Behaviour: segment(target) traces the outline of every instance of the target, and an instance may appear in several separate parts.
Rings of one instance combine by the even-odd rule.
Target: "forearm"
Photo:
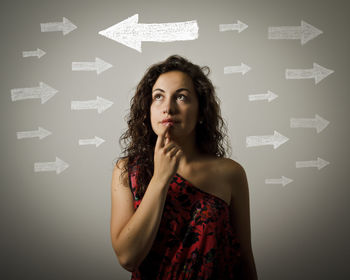
[[[158,231],[163,211],[169,184],[170,183],[163,183],[163,181],[152,178],[138,208],[132,217],[120,233],[116,241],[116,252],[121,263],[132,270],[139,266],[139,265],[147,255],[151,248]]]

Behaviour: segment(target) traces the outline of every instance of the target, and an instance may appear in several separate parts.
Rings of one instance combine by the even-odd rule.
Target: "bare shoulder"
[[[123,185],[128,185],[128,174],[127,170],[125,173],[124,171],[127,167],[128,162],[128,158],[126,157],[127,158],[122,158],[118,160],[114,167],[113,172],[113,179],[123,183]]]
[[[246,173],[244,168],[241,164],[236,161],[229,158],[223,158],[219,161],[222,171],[222,175],[227,181],[232,188],[232,191],[235,193],[240,190],[245,189],[247,186],[247,182]]]

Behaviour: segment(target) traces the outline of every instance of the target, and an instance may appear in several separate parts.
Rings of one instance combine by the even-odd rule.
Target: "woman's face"
[[[192,80],[186,73],[179,71],[171,71],[160,75],[156,81],[152,89],[152,101],[150,109],[150,114],[152,129],[158,135],[164,125],[170,125],[162,122],[165,119],[172,119],[174,123],[170,123],[171,127],[169,131],[172,138],[174,139],[186,137],[194,135],[195,128],[198,117],[198,100],[196,92],[195,92]]]

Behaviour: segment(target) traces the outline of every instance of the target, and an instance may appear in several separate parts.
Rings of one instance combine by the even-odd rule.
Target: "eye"
[[[162,95],[160,94],[155,94],[154,97],[155,100],[159,100],[158,96],[159,97],[162,97]]]
[[[177,97],[182,101],[185,101],[187,97],[185,95],[181,94]]]

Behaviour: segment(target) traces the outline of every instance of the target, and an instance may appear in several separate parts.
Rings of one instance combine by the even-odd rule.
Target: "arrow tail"
[[[11,97],[12,101],[22,100],[27,99],[31,99],[40,98],[40,87],[36,87],[38,88],[24,88],[12,89],[11,92]]]
[[[266,179],[265,182],[265,184],[282,184],[282,180],[280,179]]]
[[[72,62],[72,71],[95,71],[96,69],[96,63],[94,62]]]
[[[296,168],[312,167],[316,167],[318,166],[317,161],[297,161],[296,164]]]
[[[71,110],[78,110],[91,109],[95,109],[97,108],[97,104],[96,100],[90,100],[86,101],[72,101],[71,104]]]
[[[309,119],[295,118],[291,118],[290,121],[290,127],[292,128],[296,128],[300,127],[305,128],[312,128],[316,126],[315,119]]]
[[[79,145],[87,145],[96,144],[95,141],[95,139],[80,139],[79,141]]]
[[[269,27],[268,30],[268,38],[271,39],[301,39],[301,33],[302,35],[301,26],[282,26],[280,27]]]
[[[198,38],[198,28],[197,21],[192,21],[173,23],[149,24],[137,24],[136,31],[137,29],[138,40],[143,41],[148,41],[167,42],[176,41],[193,40]]]
[[[307,79],[314,78],[314,74],[312,70],[313,69],[286,69],[285,75],[286,79]]]
[[[38,162],[40,163],[35,163],[34,166],[34,171],[37,172],[52,171],[56,171],[56,163],[54,162],[41,162],[43,163]]]
[[[39,24],[41,25],[41,32],[47,32],[62,31],[63,29],[62,23],[60,22],[56,22],[52,23],[43,23]]]

